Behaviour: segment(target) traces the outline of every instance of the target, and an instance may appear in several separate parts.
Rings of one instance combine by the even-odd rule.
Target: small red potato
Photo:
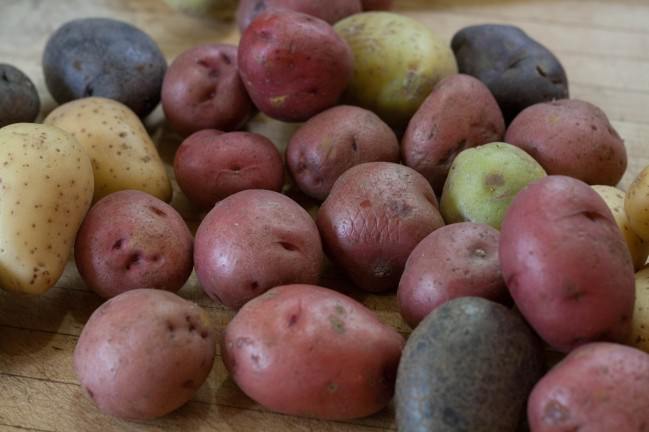
[[[395,330],[384,324],[368,309],[361,304],[335,291],[311,285],[289,285],[274,288],[244,306],[226,328],[221,350],[226,367],[239,387],[251,398],[271,410],[287,414],[334,420],[341,420],[368,416],[384,408],[392,398],[397,369],[404,340]]]
[[[169,292],[149,289],[137,289],[122,294],[101,305],[92,315],[84,327],[74,352],[74,367],[82,388],[103,413],[117,417],[134,420],[144,420],[166,415],[187,402],[206,379],[212,367],[215,353],[216,338],[206,314],[200,307]]]
[[[329,109],[311,118],[293,135],[287,147],[286,158],[289,169],[300,190],[311,197],[321,200],[325,199],[337,178],[350,167],[361,163],[378,161],[399,162],[399,143],[393,130],[375,114],[360,107],[348,106],[338,106]]]
[[[176,153],[174,161],[174,170],[179,187],[192,203],[203,209],[209,209],[218,201],[237,192],[248,189],[264,189],[280,191],[284,180],[284,170],[281,155],[273,143],[262,135],[246,132],[237,132],[223,133],[217,130],[204,130],[195,133],[183,141]]]
[[[538,382],[531,394],[528,403],[528,421],[532,432],[570,432],[574,431],[595,432],[638,432],[646,430],[649,420],[649,355],[637,349],[617,344],[600,342],[587,344],[574,350]]]
[[[309,214],[293,200],[276,192],[261,190],[248,190],[234,194],[216,204],[203,220],[196,233],[194,257],[196,273],[203,289],[211,298],[233,309],[238,309],[248,301],[276,286],[293,283],[316,283],[319,277],[324,256],[317,228]]]
[[[528,322],[547,343],[559,351],[566,352],[584,343],[599,340],[623,341],[629,333],[635,298],[633,262],[621,233],[606,203],[591,187],[574,178],[562,176],[549,176],[530,185],[516,196],[506,214],[502,225],[499,255],[504,279],[517,306]]]
[[[185,222],[175,209],[168,204],[144,192],[132,190],[126,190],[113,193],[103,198],[92,207],[86,216],[77,234],[75,246],[75,261],[80,274],[85,283],[101,297],[110,298],[129,290],[140,288],[151,288],[175,292],[181,288],[190,275],[193,265],[192,254],[193,238]]]

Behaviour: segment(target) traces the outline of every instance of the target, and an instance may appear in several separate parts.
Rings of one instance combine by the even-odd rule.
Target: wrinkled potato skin
[[[373,162],[355,166],[348,170],[337,180],[318,213],[317,222],[327,253],[349,276],[354,283],[362,289],[371,292],[381,292],[396,289],[408,257],[417,244],[426,236],[445,224],[438,210],[435,195],[425,178],[410,168],[398,164],[386,162]]]
[[[635,299],[632,328],[626,343],[645,352],[649,353],[649,267],[646,267],[635,274]]]
[[[630,185],[625,197],[624,207],[631,229],[646,242],[649,242],[649,165],[642,170]]]
[[[98,294],[105,298],[113,297],[126,291],[144,287],[175,292],[179,290],[188,278],[193,268],[192,254],[193,238],[185,222],[175,209],[166,203],[144,192],[128,190],[114,193],[97,202],[88,213],[77,235],[75,246],[75,259],[78,270],[86,284]]]
[[[360,107],[346,106],[337,106],[321,113],[307,121],[292,137],[287,147],[286,158],[288,167],[300,190],[312,197],[321,200],[325,199],[337,178],[346,170],[361,163],[378,161],[399,162],[399,144],[395,133],[375,114]]]
[[[530,427],[533,432],[610,431],[643,431],[649,423],[649,413],[646,408],[649,404],[649,355],[633,348],[617,344],[600,342],[587,344],[574,350],[561,362],[539,381],[530,396],[528,404],[528,415]]]
[[[149,289],[138,289],[121,294],[101,305],[92,315],[84,327],[74,353],[74,367],[81,386],[103,413],[120,418],[135,420],[145,420],[168,414],[189,400],[206,379],[213,365],[216,345],[216,336],[207,315],[200,307],[169,292]]]
[[[392,397],[396,372],[404,340],[395,330],[384,324],[368,309],[350,298],[332,290],[308,285],[288,285],[274,288],[244,306],[226,328],[221,350],[226,367],[239,387],[250,397],[271,410],[287,414],[334,420],[341,420],[368,416],[384,408]]]
[[[203,290],[213,299],[232,309],[237,309],[250,300],[276,286],[293,283],[317,283],[320,274],[324,257],[317,227],[307,212],[291,199],[276,192],[261,190],[248,190],[234,194],[216,204],[203,220],[196,233],[194,256],[195,269]]]
[[[448,173],[455,156],[465,149],[502,140],[505,132],[505,123],[497,102],[487,87],[478,80],[468,75],[459,74],[449,76],[438,83],[411,119],[402,141],[402,153],[404,163],[424,175],[430,182],[437,194],[441,194]]]
[[[634,282],[632,261],[624,240],[606,203],[585,183],[566,176],[549,176],[530,185],[518,194],[507,212],[501,231],[499,256],[504,279],[518,308],[530,324],[547,343],[557,350],[567,352],[579,345],[596,340],[623,341],[628,336],[634,304]]]
[[[0,128],[14,123],[27,122],[33,122],[37,117],[40,111],[40,99],[36,88],[31,80],[20,70],[8,64],[0,63]]]
[[[413,329],[433,310],[442,304],[457,297],[481,297],[496,301],[501,301],[507,299],[507,289],[501,274],[498,255],[499,232],[488,225],[467,222],[448,225],[437,229],[421,241],[409,256],[402,276],[400,280],[397,296],[401,315]]]

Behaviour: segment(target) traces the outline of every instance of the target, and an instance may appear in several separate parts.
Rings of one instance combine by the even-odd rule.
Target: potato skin
[[[105,197],[94,205],[87,214],[77,234],[75,246],[75,258],[77,267],[85,283],[98,294],[105,298],[113,297],[126,291],[144,287],[175,292],[179,290],[188,278],[193,268],[192,254],[193,238],[185,222],[175,209],[168,204],[146,193],[133,190],[127,190],[114,193]]]
[[[165,115],[174,130],[185,136],[204,129],[235,130],[241,128],[251,116],[255,109],[240,78],[237,65],[237,46],[222,44],[206,44],[194,47],[180,54],[172,63],[166,73],[163,81],[161,98]]]
[[[628,190],[625,196],[624,207],[631,229],[641,237],[645,241],[649,242],[649,165],[643,169],[633,181]]]
[[[315,17],[284,9],[267,11],[259,14],[242,35],[239,45],[238,56],[240,73],[246,88],[256,106],[263,112],[269,116],[282,121],[305,121],[314,115],[336,104],[352,76],[353,57],[349,46],[340,38],[329,24]]]
[[[448,173],[455,156],[464,149],[502,140],[505,132],[505,123],[497,102],[487,87],[477,79],[468,75],[456,74],[441,80],[421,105],[410,121],[403,138],[401,147],[404,163],[418,171],[430,181],[436,193],[441,194]]]
[[[325,199],[337,178],[346,170],[361,163],[378,161],[399,162],[399,144],[395,133],[375,114],[360,107],[348,106],[338,106],[329,109],[309,119],[291,138],[286,151],[287,165],[300,190],[312,197],[321,200]]]
[[[396,288],[409,254],[422,239],[444,224],[438,210],[435,195],[425,178],[410,168],[390,162],[372,162],[354,166],[340,176],[318,213],[317,224],[329,257],[338,264],[361,289],[372,292],[382,292]]]
[[[507,299],[507,289],[501,274],[498,255],[499,231],[488,225],[467,222],[448,225],[435,230],[420,242],[408,257],[403,274],[400,280],[397,294],[400,312],[405,321],[413,328],[433,310],[442,304],[457,297],[464,297],[468,296],[481,297],[496,301],[501,301]]]
[[[649,266],[648,266],[635,273],[635,300],[632,324],[632,328],[626,343],[649,354]]]
[[[40,111],[40,101],[38,93],[32,81],[22,71],[11,65],[0,63],[0,128],[14,123],[27,122],[33,122],[37,117]]]
[[[317,283],[324,257],[317,227],[307,212],[291,199],[276,192],[261,190],[246,190],[232,195],[216,204],[203,220],[196,233],[194,254],[195,270],[204,291],[214,300],[234,309],[238,309],[248,301],[276,286],[293,283]]]
[[[395,330],[379,321],[373,312],[354,300],[335,291],[311,285],[287,285],[274,288],[244,306],[226,328],[221,350],[226,367],[239,387],[250,397],[271,410],[287,414],[337,420],[365,417],[380,410],[388,404],[394,391],[394,382],[404,340]]]
[[[518,308],[530,324],[547,343],[559,351],[566,352],[584,343],[596,340],[624,341],[629,332],[634,303],[634,289],[633,266],[629,252],[612,215],[605,202],[586,184],[573,178],[562,176],[549,176],[530,185],[517,195],[507,213],[502,226],[499,253],[502,271],[509,290]]]
[[[530,396],[528,407],[528,417],[532,432],[607,431],[643,431],[649,423],[649,414],[646,408],[649,403],[649,355],[633,348],[611,343],[600,342],[587,344],[576,349],[539,381]]]
[[[262,135],[246,132],[237,132],[223,133],[217,130],[204,130],[195,133],[183,141],[176,153],[174,160],[174,170],[178,185],[191,202],[201,208],[210,209],[218,201],[245,189],[265,189],[279,192],[283,186],[284,172],[282,158],[274,144]]]
[[[206,379],[212,367],[216,348],[216,338],[206,314],[200,307],[169,292],[149,289],[139,289],[123,293],[100,306],[92,315],[84,327],[74,352],[74,368],[82,387],[103,413],[124,419],[143,420],[165,415],[187,402]]]

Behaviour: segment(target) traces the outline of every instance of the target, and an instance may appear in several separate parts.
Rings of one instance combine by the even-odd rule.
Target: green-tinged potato
[[[634,232],[629,225],[628,218],[624,209],[624,204],[625,192],[615,187],[604,185],[596,185],[592,187],[606,203],[614,216],[615,220],[623,235],[632,258],[635,270],[641,269],[645,264],[649,255],[649,242],[645,241]]]
[[[540,336],[555,350],[567,352],[584,343],[600,340],[624,341],[629,334],[634,305],[634,277],[632,260],[625,242],[612,214],[604,200],[587,184],[568,176],[549,176],[531,184],[517,195],[508,210],[502,225],[499,254],[502,273],[511,295],[521,313]]]
[[[628,219],[629,225],[633,231],[639,235],[642,239],[649,242],[649,166],[647,166],[637,176],[629,187],[625,197],[624,208]]]
[[[77,139],[91,159],[95,180],[95,201],[113,192],[130,189],[146,192],[164,201],[170,201],[172,192],[171,185],[162,162],[155,146],[139,118],[125,105],[109,99],[93,97],[73,101],[60,106],[51,112],[45,120],[45,124],[58,127],[68,132]]]
[[[205,17],[206,16],[219,19],[225,19],[232,18],[238,2],[237,0],[165,0],[165,2],[175,9],[181,12],[192,16],[201,17]]]
[[[10,124],[22,122],[33,122],[39,114],[40,108],[40,101],[38,93],[32,81],[20,70],[8,64],[4,64],[0,63],[0,128]]]
[[[187,402],[206,379],[213,365],[216,345],[216,336],[206,312],[197,305],[167,291],[147,289],[136,289],[119,295],[101,305],[92,315],[84,327],[76,346],[74,354],[74,367],[82,388],[102,413],[125,419],[144,420],[162,416],[169,413]]]
[[[649,267],[646,267],[635,274],[635,301],[631,332],[627,340],[628,344],[649,353]]]
[[[539,381],[530,395],[527,412],[530,427],[532,432],[623,432],[639,432],[647,430],[649,423],[649,355],[637,349],[617,344],[600,342],[588,344],[574,350]]]
[[[409,338],[403,353],[398,371],[395,396],[397,425],[400,432],[516,432],[524,417],[527,396],[542,373],[543,361],[540,341],[517,314],[502,305],[478,297],[465,297],[449,301],[435,310],[422,321]]]
[[[71,136],[60,129],[51,126],[25,123],[17,123],[0,129],[0,186],[2,193],[0,204],[0,287],[4,289],[35,294],[41,293],[53,286],[62,274],[71,251],[76,234],[91,203],[93,194],[93,179],[91,163],[82,146]]]
[[[528,184],[545,176],[545,171],[533,158],[519,148],[505,143],[496,142],[462,151],[455,159],[450,169],[443,191],[440,204],[441,213],[447,224],[465,221],[487,224],[499,229],[506,211],[515,195]]]
[[[348,43],[354,54],[354,74],[346,94],[349,103],[361,106],[376,113],[391,126],[403,129],[438,81],[447,76],[458,72],[453,53],[446,42],[421,23],[408,17],[388,12],[366,12],[351,16],[337,23],[334,28]]]
[[[234,381],[251,398],[271,410],[287,414],[335,420],[349,419],[368,416],[382,409],[392,398],[397,367],[404,343],[403,337],[392,328],[382,323],[373,312],[354,300],[338,292],[311,285],[285,285],[273,289],[246,304],[228,325],[222,343],[223,360]]]

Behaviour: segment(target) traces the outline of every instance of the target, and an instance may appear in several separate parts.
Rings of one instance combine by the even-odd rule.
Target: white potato
[[[646,267],[635,274],[635,303],[632,324],[632,330],[628,340],[628,344],[649,353],[649,267]]]

